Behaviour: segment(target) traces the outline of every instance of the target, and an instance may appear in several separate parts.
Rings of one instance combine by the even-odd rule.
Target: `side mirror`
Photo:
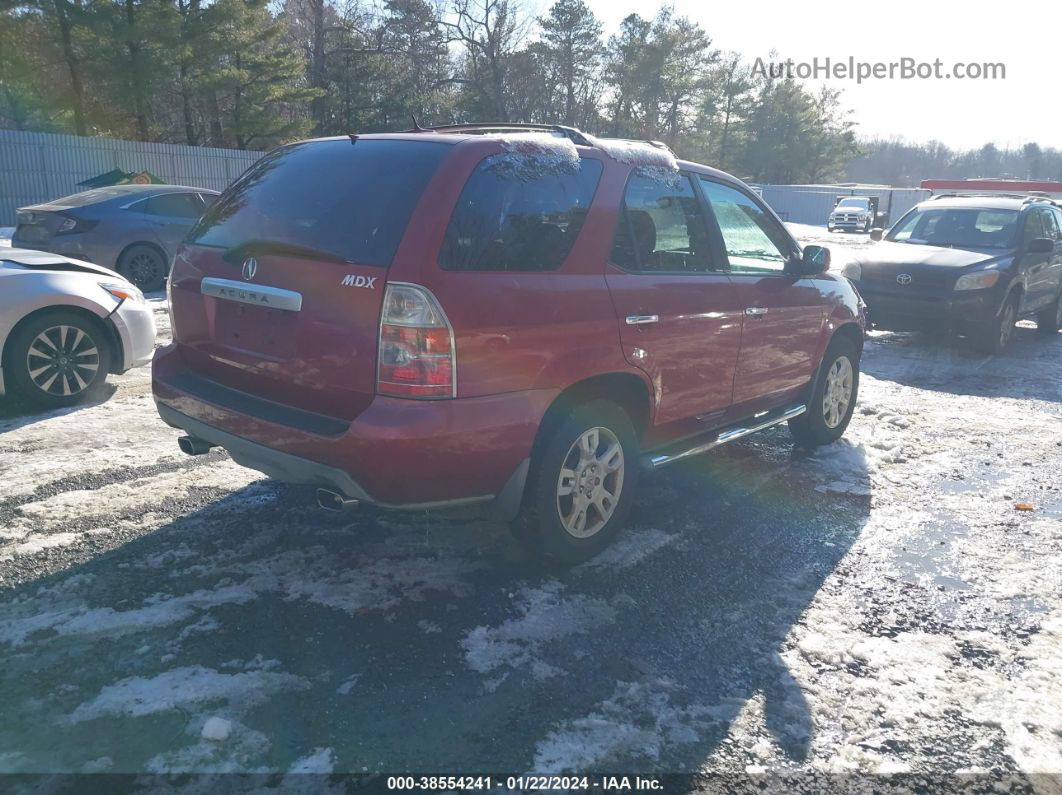
[[[883,239],[884,233],[884,228],[873,228],[870,232],[870,239],[874,241],[879,241]]]
[[[816,245],[807,245],[803,249],[799,270],[801,275],[813,275],[825,272],[829,269],[831,258],[831,254],[829,249],[825,247]]]
[[[1030,241],[1027,247],[1027,253],[1052,253],[1054,250],[1054,242],[1047,238],[1035,238]]]

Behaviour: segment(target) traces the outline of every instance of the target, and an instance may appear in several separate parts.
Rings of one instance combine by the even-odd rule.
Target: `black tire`
[[[136,244],[127,248],[119,258],[116,269],[119,273],[143,291],[147,292],[161,289],[165,284],[168,269],[165,257],[156,247],[148,244]]]
[[[1036,315],[1038,332],[1045,334],[1056,334],[1062,326],[1062,291],[1053,303]]]
[[[996,316],[972,334],[972,340],[977,348],[986,354],[997,355],[1003,353],[1009,345],[1013,335],[1014,327],[1017,321],[1018,305],[1017,296],[1012,295],[1006,301]]]
[[[831,226],[828,226],[828,231],[829,233],[833,233],[835,231],[835,227]]]
[[[534,553],[572,566],[594,556],[612,542],[624,525],[632,505],[640,471],[635,430],[627,413],[614,403],[603,400],[593,400],[579,406],[548,430],[534,457],[521,511],[513,525],[514,534]],[[616,489],[616,472],[606,472],[606,465],[596,462],[600,469],[590,470],[591,458],[585,456],[576,448],[583,435],[595,429],[599,431],[598,456],[612,448],[606,432],[619,444],[622,455],[621,481],[611,514],[596,529],[590,524],[600,522],[601,514],[595,504],[589,502],[583,510],[583,532],[593,532],[584,538],[568,530],[562,518],[562,509],[571,517],[578,508],[574,496],[562,496],[562,469],[571,469],[575,477],[571,478],[573,495],[578,494],[580,484],[585,483],[588,489]],[[565,467],[576,460],[587,463],[586,467]],[[602,496],[602,504],[607,506],[608,500]]]
[[[858,396],[859,370],[859,352],[857,346],[848,338],[841,337],[832,339],[822,360],[805,413],[789,421],[788,425],[795,443],[802,447],[816,447],[834,442],[843,435],[851,419]],[[827,385],[836,366],[841,368],[843,376],[843,365],[837,363],[846,358],[850,372],[847,404],[842,408],[833,402],[833,396],[827,394]],[[827,399],[834,410],[827,411]]]
[[[10,339],[3,364],[5,379],[13,392],[32,405],[49,408],[71,406],[95,396],[103,388],[110,366],[112,353],[109,338],[102,324],[77,311],[58,309],[42,313],[18,327]]]

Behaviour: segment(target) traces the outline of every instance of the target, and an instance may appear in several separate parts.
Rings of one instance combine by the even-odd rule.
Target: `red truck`
[[[533,125],[459,125],[400,133],[317,139],[278,148],[250,168],[208,210],[177,253],[168,287],[174,340],[153,359],[153,391],[161,419],[186,433],[178,442],[191,455],[223,446],[237,462],[284,481],[317,485],[320,505],[337,509],[354,500],[407,510],[486,502],[535,550],[569,563],[590,557],[616,536],[631,506],[640,474],[785,421],[799,445],[824,445],[843,435],[856,401],[865,320],[863,302],[847,279],[829,272],[829,250],[799,246],[773,212],[742,182],[718,170],[677,159],[660,143],[594,138],[571,128]]]

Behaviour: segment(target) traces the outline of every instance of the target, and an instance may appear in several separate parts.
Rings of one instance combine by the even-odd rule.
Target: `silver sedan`
[[[204,210],[217,196],[216,191],[176,185],[136,185],[130,184],[99,188],[36,205],[19,208],[16,215],[17,225],[12,242],[12,246],[47,251],[88,261],[116,270],[144,291],[158,290],[163,287],[176,248]]]
[[[48,408],[69,406],[92,396],[102,388],[108,373],[119,373],[149,363],[154,352],[155,326],[152,311],[140,290],[117,273],[94,264],[39,251],[0,248],[0,395],[12,393],[35,405]]]

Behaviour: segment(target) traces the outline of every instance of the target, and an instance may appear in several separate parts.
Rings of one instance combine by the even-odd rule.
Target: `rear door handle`
[[[640,325],[657,323],[659,320],[659,315],[628,315],[625,321],[627,325]]]
[[[749,307],[744,310],[745,315],[750,316],[762,316],[768,313],[768,309],[764,307]]]

